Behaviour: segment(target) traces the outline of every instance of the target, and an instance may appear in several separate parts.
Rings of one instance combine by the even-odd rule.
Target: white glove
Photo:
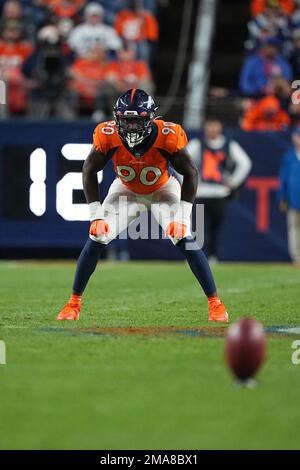
[[[193,204],[189,202],[181,200],[177,211],[174,217],[174,221],[182,224],[186,226],[186,227],[190,227],[190,221]]]

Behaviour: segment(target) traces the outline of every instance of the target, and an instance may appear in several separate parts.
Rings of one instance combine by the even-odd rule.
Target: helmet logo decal
[[[151,96],[149,94],[147,102],[147,108],[151,108],[154,104],[154,102]]]

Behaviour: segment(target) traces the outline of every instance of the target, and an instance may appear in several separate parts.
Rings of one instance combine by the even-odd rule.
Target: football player
[[[89,237],[79,257],[73,287],[73,292],[69,300],[58,315],[56,320],[78,320],[80,312],[82,295],[90,278],[96,267],[98,259],[104,248],[134,221],[141,213],[135,209],[142,207],[150,210],[163,229],[166,236],[170,238],[184,256],[208,299],[209,321],[228,322],[228,315],[225,307],[218,295],[212,273],[205,255],[191,236],[190,217],[196,193],[198,180],[197,170],[186,149],[187,139],[185,132],[180,125],[155,118],[156,105],[152,97],[140,89],[131,89],[119,97],[114,108],[114,121],[99,123],[94,132],[93,147],[83,166],[83,186],[90,213],[90,224]],[[103,203],[100,203],[97,173],[102,170],[111,158],[116,176]],[[181,186],[177,179],[169,175],[169,164],[184,178]]]

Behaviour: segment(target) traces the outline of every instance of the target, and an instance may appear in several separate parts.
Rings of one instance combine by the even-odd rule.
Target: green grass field
[[[7,365],[0,365],[0,449],[257,449],[300,448],[300,409],[299,405],[300,367],[291,364],[292,341],[300,336],[271,335],[268,340],[268,358],[258,377],[258,387],[251,389],[237,388],[223,362],[224,337],[169,333],[159,334],[159,327],[207,327],[214,333],[214,326],[208,323],[206,301],[187,266],[182,263],[102,263],[87,289],[80,322],[59,323],[53,319],[67,299],[73,276],[74,263],[34,263],[2,262],[0,266],[0,339],[5,341],[7,349]],[[248,315],[254,316],[266,326],[287,325],[300,326],[300,307],[299,300],[300,270],[286,265],[224,265],[213,268],[219,289],[233,320]],[[126,327],[156,327],[158,332],[150,334],[127,332]],[[114,330],[100,333],[96,328],[123,327],[119,335]]]

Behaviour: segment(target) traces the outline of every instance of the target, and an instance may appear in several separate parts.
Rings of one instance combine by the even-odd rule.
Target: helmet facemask
[[[132,148],[142,143],[150,134],[152,130],[152,125],[154,117],[154,112],[152,116],[139,116],[136,112],[132,111],[125,111],[124,115],[116,111],[115,116],[116,124],[118,132],[121,138],[126,142],[128,146]]]

